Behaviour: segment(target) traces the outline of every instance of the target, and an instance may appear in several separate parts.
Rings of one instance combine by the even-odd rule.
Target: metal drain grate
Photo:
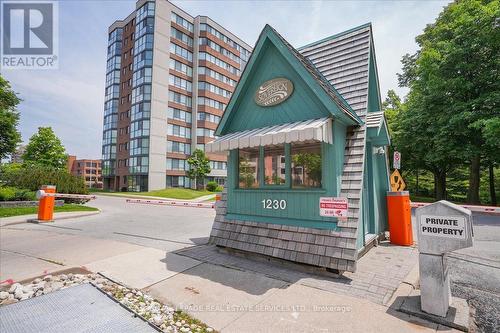
[[[11,333],[30,332],[49,333],[86,332],[138,332],[157,332],[154,328],[122,307],[90,284],[83,284],[9,305],[0,307],[0,332],[7,332]]]

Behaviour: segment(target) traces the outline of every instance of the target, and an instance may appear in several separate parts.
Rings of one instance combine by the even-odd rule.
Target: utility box
[[[44,222],[49,222],[53,221],[53,217],[55,202],[55,197],[51,196],[44,196],[39,199],[38,220]],[[55,193],[57,187],[53,185],[42,185],[41,188],[45,193]]]
[[[473,246],[473,221],[471,211],[443,200],[416,210],[416,218],[418,230],[419,257],[421,300],[422,311],[445,318],[452,300],[450,286],[450,282],[445,254],[452,251]]]
[[[395,245],[410,246],[413,244],[413,237],[411,217],[411,211],[410,200],[408,191],[401,191],[397,192],[387,192],[387,200],[388,220],[390,236],[390,242]]]

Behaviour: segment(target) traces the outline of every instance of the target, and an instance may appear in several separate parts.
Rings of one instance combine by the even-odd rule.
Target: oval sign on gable
[[[255,101],[258,105],[266,107],[269,106],[273,106],[281,103],[291,96],[294,88],[293,83],[289,80],[285,78],[276,78],[271,80],[264,82],[258,89],[255,95]]]

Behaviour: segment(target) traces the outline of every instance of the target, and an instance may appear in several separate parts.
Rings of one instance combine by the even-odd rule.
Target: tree
[[[486,145],[483,127],[486,120],[500,117],[500,77],[499,62],[500,42],[497,19],[500,13],[500,1],[466,0],[454,2],[446,7],[434,23],[427,26],[423,34],[415,38],[420,48],[415,54],[403,57],[403,74],[399,76],[400,85],[410,87],[409,99],[413,101],[408,107],[408,114],[402,117],[424,122],[429,127],[423,128],[420,123],[406,124],[406,129],[410,126],[419,126],[423,132],[413,132],[418,136],[429,135],[428,143],[419,137],[415,139],[426,147],[430,154],[422,156],[424,164],[433,169],[438,181],[446,181],[445,174],[451,163],[461,163],[456,159],[467,161],[469,168],[469,187],[467,199],[469,203],[479,203],[479,181],[481,160],[490,148]]]
[[[192,181],[193,179],[197,188],[203,185],[203,181],[207,174],[209,174],[211,171],[209,160],[202,149],[196,149],[190,157],[189,157],[187,161],[190,167],[191,168],[187,171],[187,175]]]
[[[15,92],[11,88],[9,82],[0,76],[0,160],[15,152],[16,149],[21,140],[21,135],[18,131],[17,128],[19,121],[19,113],[16,108],[20,101]]]
[[[60,139],[56,136],[51,127],[39,127],[37,132],[31,138],[26,148],[26,152],[23,156],[23,160],[26,165],[37,165],[49,167],[56,169],[66,169],[67,155],[64,147],[61,143]]]

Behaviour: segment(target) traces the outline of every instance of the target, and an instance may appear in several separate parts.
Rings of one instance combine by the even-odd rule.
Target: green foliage
[[[6,186],[4,187],[0,187],[0,201],[32,201],[36,200],[35,193],[36,192],[24,189],[20,189],[15,187]]]
[[[202,149],[196,149],[193,153],[188,159],[187,161],[190,167],[191,168],[187,171],[187,175],[190,179],[195,180],[196,185],[202,183],[207,174],[209,174],[211,171],[209,160]]]
[[[317,153],[299,153],[292,155],[292,161],[295,167],[303,167],[304,171],[308,176],[308,179],[313,183],[308,185],[317,186],[321,181],[321,176],[322,168],[321,164],[322,160],[321,155]]]
[[[85,186],[84,178],[69,174],[66,169],[59,170],[51,167],[47,167],[38,165],[32,166],[25,166],[21,168],[14,168],[6,166],[2,166],[0,177],[4,184],[31,191],[35,191],[40,189],[41,185],[55,185],[57,193],[82,194],[87,194],[88,192]],[[80,202],[81,200],[64,199],[67,202]]]
[[[240,155],[239,160],[239,179],[240,187],[242,183],[244,188],[249,188],[253,187],[256,179],[254,175],[255,171],[255,168],[250,164],[250,160]]]
[[[440,188],[436,189],[438,196],[445,193],[446,175],[450,170],[468,160],[474,167],[470,168],[469,198],[472,202],[477,201],[476,195],[479,189],[479,160],[486,155],[499,155],[499,150],[490,146],[498,143],[498,139],[493,139],[500,115],[500,63],[498,55],[500,49],[499,26],[496,22],[500,14],[500,1],[463,0],[454,2],[447,6],[434,23],[427,26],[422,35],[418,36],[416,40],[420,48],[415,54],[403,56],[403,74],[399,75],[399,84],[410,88],[405,107],[397,116],[394,132],[394,144],[396,149],[402,151],[407,166],[412,170],[423,169],[433,173]]]
[[[60,140],[55,134],[51,127],[39,127],[37,132],[31,137],[26,149],[23,159],[24,163],[29,166],[43,166],[50,167],[61,170],[66,170],[67,156],[65,149]]]
[[[15,152],[17,146],[21,140],[21,134],[18,132],[17,127],[19,123],[19,113],[16,108],[20,101],[15,92],[11,88],[9,82],[5,80],[1,75],[0,78],[0,159],[4,158],[9,155]]]
[[[213,181],[211,181],[206,184],[206,190],[211,192],[215,192],[217,190],[218,186],[217,182]]]

